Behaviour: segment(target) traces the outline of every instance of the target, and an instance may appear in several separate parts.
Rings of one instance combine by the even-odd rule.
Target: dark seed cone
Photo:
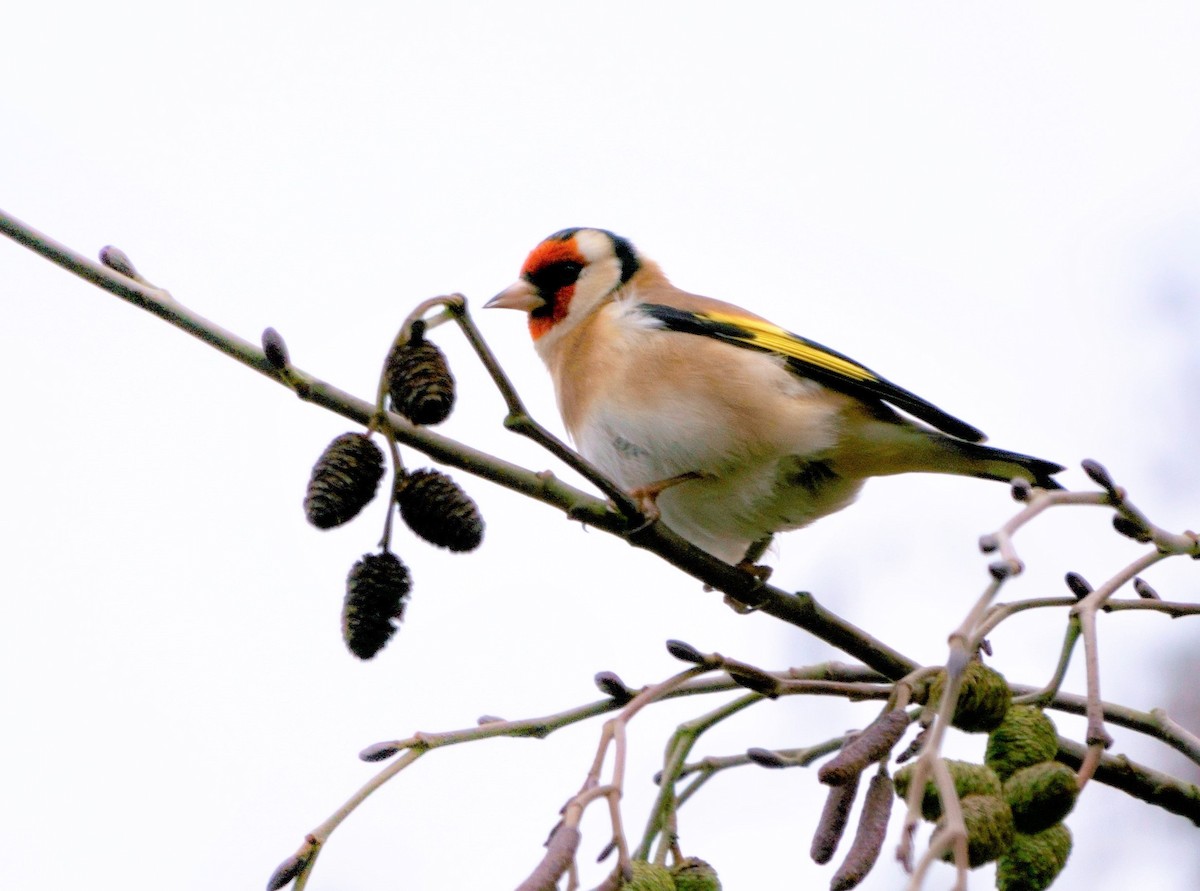
[[[384,455],[366,434],[346,433],[333,440],[314,465],[304,501],[305,512],[309,522],[316,527],[325,529],[341,525],[356,516],[374,496],[384,469]]]
[[[405,523],[417,534],[432,544],[457,552],[472,551],[481,543],[485,525],[476,505],[454,480],[438,470],[421,469],[408,474],[397,486],[396,500]]]
[[[416,334],[407,342],[394,349],[389,357],[386,370],[390,399],[395,410],[416,425],[435,425],[445,420],[451,412],[455,398],[454,381],[443,353],[433,344]]]
[[[407,568],[401,560],[392,553],[386,551],[376,554],[367,554],[353,566],[348,578],[342,617],[343,636],[347,646],[354,655],[363,660],[372,658],[386,645],[396,630],[396,623],[402,619],[411,584]]]

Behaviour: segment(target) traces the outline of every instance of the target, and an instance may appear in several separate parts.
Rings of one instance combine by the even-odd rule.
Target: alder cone
[[[1052,720],[1038,707],[1023,704],[1011,706],[1000,726],[991,732],[988,739],[984,761],[1004,781],[1022,768],[1052,760],[1057,753],[1058,745],[1056,728]]]
[[[1055,761],[1047,761],[1017,770],[1005,783],[1003,789],[1004,795],[1013,811],[1014,823],[1018,831],[1028,834],[1036,834],[1058,823],[1070,813],[1076,802],[1079,792],[1075,772],[1065,765]]]
[[[960,806],[967,833],[968,862],[971,868],[996,860],[1007,852],[1012,844],[1015,831],[1011,808],[1003,798],[993,795],[968,795],[961,799]],[[955,855],[950,851],[943,855],[943,859],[952,862]],[[938,823],[939,829],[944,823],[944,819]]]
[[[411,585],[408,569],[398,557],[390,552],[384,551],[377,554],[367,554],[354,564],[347,578],[347,587],[342,616],[343,637],[347,646],[354,655],[364,660],[374,657],[388,642],[397,630],[396,623],[402,619]]]
[[[980,795],[999,796],[1003,794],[1002,782],[991,768],[981,764],[952,759],[944,759],[944,763],[952,777],[956,794],[962,799],[970,795]],[[922,816],[927,820],[936,821],[943,815],[941,799],[935,780],[928,778],[921,803]],[[893,776],[898,798],[907,798],[914,767],[910,764],[901,769]]]
[[[451,477],[437,470],[422,469],[410,473],[398,484],[396,498],[402,518],[415,533],[431,543],[455,552],[473,551],[482,542],[484,522],[474,502]]]
[[[453,409],[455,398],[454,381],[444,355],[437,346],[425,340],[417,333],[409,341],[394,348],[389,357],[386,370],[390,400],[394,409],[414,424],[424,426],[438,424],[445,420]]]
[[[674,891],[722,891],[721,883],[717,874],[713,867],[705,861],[694,857],[689,857],[673,865],[670,872],[674,882]]]
[[[996,875],[996,888],[1000,891],[1043,891],[1051,886],[1055,879],[1065,866],[1071,852],[1072,838],[1070,831],[1064,824],[1058,823],[1033,836],[1017,832],[1009,849],[999,860]]]
[[[358,514],[374,496],[384,470],[384,455],[366,434],[351,432],[337,437],[330,443],[314,465],[304,500],[304,508],[308,521],[317,528],[326,529],[343,524]]]
[[[639,860],[632,862],[632,879],[626,883],[622,883],[619,887],[624,891],[675,891],[676,885],[669,870],[662,866],[648,862]]]
[[[951,722],[953,726],[967,732],[989,732],[996,729],[1003,721],[1011,704],[1012,693],[1003,675],[980,662],[972,661],[965,667],[960,690]],[[944,691],[947,679],[944,669],[932,678],[929,690],[929,704],[936,708]]]

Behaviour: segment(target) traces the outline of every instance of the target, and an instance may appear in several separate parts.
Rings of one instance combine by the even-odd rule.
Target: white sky
[[[1196,524],[1200,286],[1200,8],[1192,4],[860,5],[835,9],[779,3],[432,4],[118,3],[23,3],[7,11],[0,39],[0,206],[87,254],[113,242],[185,304],[252,340],[268,324],[284,333],[297,366],[366,397],[396,325],[419,299],[460,289],[478,305],[513,279],[526,252],[546,234],[570,225],[604,225],[633,239],[683,287],[732,300],[851,355],[988,431],[994,443],[1071,464],[1101,459],[1157,521],[1177,529]],[[401,534],[396,546],[416,576],[408,620],[389,648],[365,665],[345,653],[337,626],[345,572],[378,538],[380,505],[346,528],[322,534],[305,525],[299,505],[312,460],[347,424],[6,241],[0,245],[0,370],[7,384],[0,663],[6,729],[0,768],[0,876],[5,887],[252,888],[374,770],[354,755],[375,740],[471,725],[479,714],[530,717],[594,699],[593,673],[610,668],[638,686],[676,670],[661,644],[672,636],[776,669],[831,658],[830,648],[760,617],[738,618],[693,583],[609,538],[459,474],[489,520],[486,545],[472,557],[449,557]],[[600,727],[592,723],[544,741],[498,741],[434,753],[390,785],[335,833],[310,889],[512,887],[533,867],[558,808],[583,781]],[[804,590],[916,658],[933,662],[985,579],[973,541],[1012,512],[1003,486],[912,477],[872,483],[857,506],[779,544],[774,582]],[[681,816],[684,850],[713,861],[730,890],[822,886],[832,873],[806,860],[819,795],[813,773],[746,770],[714,781]],[[1197,846],[1186,822],[1092,786],[1071,821],[1078,847],[1062,887],[1193,889]],[[1189,622],[1123,615],[1102,620],[1106,696],[1143,708],[1171,704],[1197,638]],[[1059,593],[1067,569],[1099,581],[1137,554],[1096,511],[1049,517],[1021,543],[1031,571],[1009,596]],[[868,720],[875,707],[796,699],[758,707],[702,741],[698,755],[807,744]],[[502,405],[449,329],[440,335],[461,383],[460,407],[445,432],[537,469],[551,462],[501,428]],[[1057,654],[1063,618],[1040,616],[995,636],[996,665],[1016,681],[1041,682]],[[710,705],[690,704],[634,724],[626,821],[638,834],[667,729]],[[548,384],[515,313],[480,320],[537,415],[557,426]],[[1195,597],[1195,563],[1149,576],[1168,597]],[[608,838],[600,816],[585,823],[585,879],[603,874],[588,862]],[[1118,731],[1117,749],[1174,769],[1172,759]],[[884,858],[865,888],[898,888],[900,872]]]

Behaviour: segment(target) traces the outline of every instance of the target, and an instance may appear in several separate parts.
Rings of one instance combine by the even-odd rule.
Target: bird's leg
[[[755,563],[770,546],[773,536],[767,536],[750,544],[743,558],[736,564],[736,568],[747,573],[756,580],[756,588],[766,583],[773,571],[771,567]],[[727,594],[724,599],[725,603],[732,609],[740,614],[745,614],[753,611],[754,607],[748,605]]]
[[[708,478],[710,475],[702,471],[690,471],[667,479],[631,490],[629,494],[649,522],[659,519],[660,511],[657,505],[657,498],[666,490],[678,484],[692,480]]]
[[[756,561],[762,557],[770,546],[773,540],[773,535],[769,535],[751,543],[736,567],[749,572],[764,581],[768,579],[772,570],[768,567],[757,565]]]

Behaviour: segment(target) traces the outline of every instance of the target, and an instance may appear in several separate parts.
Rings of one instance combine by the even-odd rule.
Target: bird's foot
[[[765,584],[769,579],[773,572],[773,568],[765,565],[757,564],[747,560],[743,560],[736,565],[736,568],[752,576],[756,581],[758,586]]]
[[[667,479],[631,490],[629,494],[650,524],[660,518],[661,512],[657,504],[658,497],[666,490],[674,486],[687,481],[706,478],[710,476],[702,471],[690,471]]]
[[[751,591],[754,591],[766,584],[773,571],[771,567],[754,563],[748,559],[744,559],[735,565],[737,569],[746,573],[752,577],[754,581]],[[731,595],[727,594],[724,599],[725,604],[739,614],[747,614],[755,611],[757,607],[739,600]]]

